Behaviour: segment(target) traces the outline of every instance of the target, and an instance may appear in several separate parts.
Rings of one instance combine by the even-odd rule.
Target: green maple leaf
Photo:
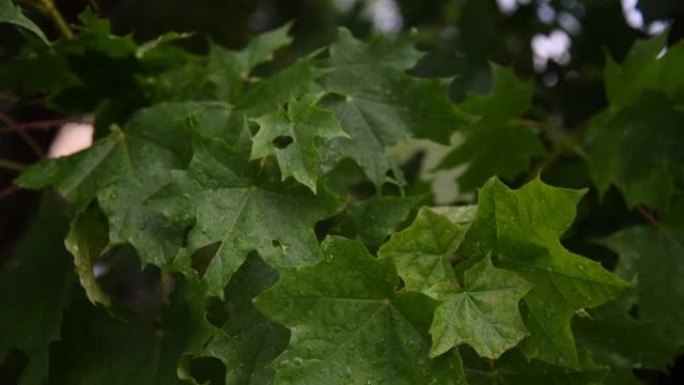
[[[404,74],[422,56],[413,48],[410,40],[378,38],[367,44],[358,41],[346,29],[340,29],[329,51],[330,56],[325,64],[328,71],[319,81],[324,90],[339,97],[330,99],[329,107],[333,110],[350,139],[340,139],[334,142],[333,151],[350,158],[359,164],[369,178],[377,185],[384,183],[386,173],[394,166],[385,154],[386,148],[409,136],[426,137],[445,143],[457,126],[463,122],[463,117],[448,99],[448,82],[441,80],[417,79]]]
[[[44,160],[29,168],[17,179],[16,184],[26,188],[41,188],[52,187],[76,205],[77,212],[84,210],[95,198],[109,220],[109,235],[110,245],[130,243],[137,249],[143,262],[166,267],[182,245],[182,228],[177,227],[161,214],[147,208],[144,204],[145,200],[171,181],[171,170],[185,167],[191,156],[191,138],[195,136],[230,135],[231,125],[226,106],[213,103],[189,103],[162,104],[139,112],[126,126],[125,130],[115,128],[110,135],[96,142],[88,149],[67,157]]]
[[[465,141],[443,159],[439,168],[451,168],[468,163],[467,169],[458,179],[461,189],[471,190],[480,186],[490,177],[495,175],[503,179],[512,180],[522,172],[527,170],[533,157],[543,155],[544,147],[537,135],[529,126],[516,122],[531,105],[533,88],[531,82],[521,82],[511,70],[493,66],[493,87],[491,93],[485,96],[470,93],[465,102],[459,105],[462,111],[473,116],[473,123],[464,128]]]
[[[659,231],[645,227],[634,227],[619,232],[604,240],[605,244],[620,255],[619,268],[625,272],[628,278],[637,280],[636,291],[640,320],[656,325],[672,339],[680,343],[684,342],[684,332],[680,329],[684,320],[684,285],[681,278],[684,273],[684,262],[681,257],[684,253],[684,230],[665,228]]]
[[[514,350],[505,354],[492,365],[482,359],[465,355],[465,364],[468,374],[468,384],[473,385],[523,385],[538,384],[561,385],[602,385],[606,376],[610,372],[607,367],[596,364],[589,355],[581,354],[577,369],[555,366],[547,364],[537,360],[528,361],[519,351]]]
[[[663,93],[680,101],[684,90],[684,81],[681,76],[681,69],[684,64],[684,44],[680,43],[666,48],[667,33],[659,36],[646,40],[637,41],[631,49],[623,63],[617,64],[612,57],[608,56],[604,73],[607,94],[611,108],[621,107],[630,105],[640,98],[644,92],[655,91]]]
[[[632,104],[605,114],[598,120],[587,138],[587,148],[590,160],[590,174],[600,193],[604,193],[615,182],[623,193],[629,206],[643,203],[663,213],[669,212],[672,198],[684,187],[684,131],[680,129],[684,121],[684,113],[681,109],[681,103],[662,94],[649,92],[643,94]]]
[[[458,248],[466,233],[467,225],[455,224],[446,217],[436,213],[429,208],[424,207],[419,212],[413,223],[406,229],[398,233],[393,234],[389,241],[382,246],[378,252],[379,257],[391,259],[397,267],[398,273],[405,283],[407,290],[418,291],[431,296],[433,286],[439,283],[455,282],[455,276],[448,260]]]
[[[272,60],[274,52],[291,42],[291,38],[287,34],[291,24],[287,24],[279,28],[259,35],[251,39],[246,47],[240,51],[228,50],[216,44],[211,44],[210,48],[208,69],[209,73],[209,80],[214,86],[219,99],[235,102],[245,90],[245,82],[249,80],[252,70],[259,64]]]
[[[249,137],[245,123],[239,138],[233,146],[220,139],[197,141],[194,155],[187,171],[177,171],[173,173],[173,182],[161,191],[151,200],[150,205],[172,218],[184,218],[193,225],[187,237],[186,247],[175,260],[176,266],[186,272],[192,261],[192,255],[201,249],[218,243],[218,248],[210,252],[210,259],[203,279],[208,285],[210,294],[221,295],[231,276],[244,261],[248,253],[254,250],[270,264],[278,266],[289,266],[317,261],[318,255],[318,244],[313,229],[316,222],[333,214],[338,208],[338,202],[323,192],[315,196],[308,190],[298,185],[283,184],[270,163],[248,163]]]
[[[179,363],[186,352],[199,350],[216,331],[204,320],[204,299],[206,294],[197,283],[177,281],[175,290],[166,304],[158,305],[159,309],[148,309],[144,312],[136,313],[123,320],[114,318],[83,300],[76,302],[67,314],[61,342],[54,347],[50,365],[50,384],[83,385],[97,383],[119,383],[147,385],[187,384],[179,378]]]
[[[273,384],[274,370],[269,365],[272,360],[286,348],[289,337],[289,333],[287,329],[265,318],[252,304],[252,299],[269,287],[277,280],[277,271],[271,268],[257,257],[252,256],[248,258],[232,279],[226,289],[226,301],[224,306],[231,310],[226,322],[221,329],[221,333],[217,333],[200,351],[192,354],[217,358],[226,365],[226,385]]]
[[[10,23],[26,29],[34,34],[38,37],[45,43],[49,45],[50,44],[47,38],[41,29],[33,22],[23,14],[20,8],[13,3],[12,0],[0,0],[0,23]]]
[[[331,236],[323,242],[323,261],[313,266],[281,270],[280,279],[276,285],[257,297],[256,304],[268,317],[290,328],[292,335],[288,348],[275,362],[276,384],[347,384],[388,383],[400,385],[409,384],[448,384],[463,383],[460,361],[452,355],[433,360],[428,357],[429,345],[423,330],[430,322],[424,317],[432,312],[432,301],[418,293],[395,294],[399,279],[390,263],[373,258],[359,242]]]
[[[518,310],[518,303],[530,289],[530,285],[516,274],[493,266],[489,257],[471,267],[465,274],[463,289],[456,283],[438,285],[435,291],[442,302],[436,310],[431,330],[433,341],[431,356],[439,355],[463,343],[470,344],[480,356],[494,359],[518,344],[528,333]]]
[[[339,137],[348,137],[340,126],[333,113],[317,106],[323,94],[309,94],[289,101],[286,107],[253,120],[261,127],[252,139],[253,143],[250,159],[255,159],[274,154],[280,167],[283,179],[291,176],[301,183],[308,187],[315,193],[321,160],[316,142],[317,138],[328,140]]]
[[[70,256],[64,247],[64,237],[68,229],[68,221],[60,212],[60,208],[47,196],[43,196],[37,220],[28,237],[21,242],[11,258],[0,272],[0,331],[0,361],[2,361],[9,350],[13,348],[19,349],[28,355],[29,360],[18,385],[36,385],[43,384],[48,372],[49,347],[52,342],[59,339],[63,316],[63,312],[76,288],[76,281]]]
[[[530,335],[522,342],[521,347],[527,356],[561,366],[577,367],[579,363],[574,340],[570,326],[570,321],[576,311],[598,306],[616,297],[629,285],[594,262],[565,250],[558,237],[571,225],[575,215],[575,207],[583,195],[583,191],[551,187],[536,179],[516,191],[511,190],[496,179],[491,179],[480,191],[477,218],[470,228],[460,250],[467,254],[494,255],[499,266],[517,273],[532,284],[533,288],[525,297],[523,303],[523,316]]]
[[[684,63],[684,44],[677,44],[667,48],[667,52],[663,52],[666,37],[664,33],[661,37],[636,43],[623,63],[619,65],[609,58],[605,70],[606,87],[610,108],[597,119],[588,135],[586,142],[590,161],[590,174],[600,193],[604,193],[614,182],[619,187],[629,205],[645,204],[663,214],[669,211],[672,199],[684,186],[684,135],[680,129],[684,121],[684,113],[681,108],[684,98],[684,82],[681,73]]]

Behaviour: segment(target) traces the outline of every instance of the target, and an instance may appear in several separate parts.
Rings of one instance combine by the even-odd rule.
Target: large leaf
[[[436,291],[443,302],[436,310],[433,323],[430,331],[433,338],[432,355],[439,355],[460,344],[466,343],[473,347],[480,356],[495,359],[509,349],[515,346],[528,334],[518,309],[518,303],[530,289],[530,285],[515,273],[494,267],[489,256],[469,269],[464,276],[464,284],[462,288],[455,283],[439,285]]]
[[[684,123],[684,112],[681,108],[682,99],[676,101],[661,93],[653,93],[649,92],[642,95],[629,105],[605,114],[596,123],[587,139],[588,151],[590,159],[590,174],[600,192],[604,193],[615,181],[622,191],[629,206],[642,203],[663,213],[668,213],[673,198],[684,186],[684,131],[681,127]]]
[[[220,104],[191,102],[163,104],[140,111],[127,125],[125,130],[115,128],[110,135],[96,142],[88,149],[68,157],[44,160],[26,170],[17,181],[20,186],[30,188],[52,187],[75,204],[78,211],[83,210],[96,198],[109,221],[109,235],[111,244],[130,243],[137,248],[143,262],[167,267],[182,243],[182,231],[162,215],[148,209],[143,202],[171,180],[171,170],[184,167],[190,160],[192,137],[199,135],[230,135],[231,123],[225,106]]]
[[[522,172],[528,169],[532,158],[544,154],[544,148],[539,138],[529,126],[516,122],[531,105],[533,88],[531,83],[518,80],[512,70],[494,66],[493,71],[493,87],[490,95],[469,94],[465,102],[458,106],[465,112],[472,115],[474,123],[464,128],[465,141],[444,158],[439,168],[451,168],[464,164],[468,164],[466,171],[458,177],[460,189],[471,190],[480,186],[491,176],[497,176],[506,180],[512,180]]]
[[[328,140],[339,137],[348,137],[339,124],[332,112],[316,107],[322,94],[310,94],[289,101],[286,108],[279,109],[254,120],[261,127],[254,137],[251,155],[252,159],[264,157],[270,154],[274,154],[280,167],[283,179],[291,176],[308,187],[315,193],[321,160],[316,140],[318,138]]]
[[[22,13],[21,9],[12,2],[12,0],[0,0],[0,23],[11,23],[26,29],[30,31],[40,38],[44,43],[49,44],[49,42],[41,29],[33,22]]]
[[[216,249],[211,250],[204,278],[208,285],[210,294],[221,295],[232,274],[239,268],[250,251],[257,251],[268,263],[278,266],[289,266],[317,261],[318,245],[313,229],[315,223],[334,213],[339,205],[323,192],[316,197],[308,190],[296,184],[283,184],[271,163],[247,163],[248,135],[244,126],[239,143],[232,146],[220,139],[201,141],[197,142],[194,156],[188,170],[173,172],[173,182],[156,195],[152,203],[155,208],[172,218],[184,218],[190,223],[194,223],[187,237],[186,246],[175,261],[186,272],[192,261],[192,255],[202,248],[221,243]]]
[[[77,285],[70,256],[65,248],[63,239],[68,229],[68,222],[52,198],[46,195],[42,201],[38,217],[28,237],[21,242],[14,254],[0,273],[0,338],[0,362],[12,347],[27,353],[29,361],[20,380],[19,385],[42,385],[48,373],[48,356],[50,343],[59,339],[63,320],[62,313]]]
[[[340,29],[329,50],[330,56],[326,64],[329,72],[319,81],[325,90],[339,96],[330,102],[330,108],[334,110],[344,130],[349,134],[350,138],[335,140],[333,150],[356,161],[372,181],[378,185],[385,181],[385,174],[393,167],[385,154],[385,148],[409,136],[426,137],[446,143],[451,134],[463,121],[463,117],[449,100],[447,95],[448,81],[414,78],[403,73],[416,62],[420,55],[412,46],[412,42],[400,39],[377,38],[367,44],[358,41],[346,29]]]
[[[492,178],[480,191],[477,218],[470,228],[462,245],[463,252],[485,255],[492,252],[501,267],[514,271],[532,284],[533,288],[523,300],[523,316],[530,335],[522,343],[521,348],[528,357],[540,359],[561,366],[578,367],[579,361],[569,321],[575,312],[582,309],[596,307],[616,297],[629,285],[604,269],[597,263],[570,252],[563,247],[558,238],[567,229],[574,219],[576,205],[584,193],[580,191],[551,187],[536,179],[514,192],[497,180]]]
[[[277,384],[349,384],[358,385],[370,383],[413,384],[452,384],[463,383],[460,362],[450,355],[432,361],[428,356],[429,344],[423,329],[425,323],[424,316],[432,311],[432,303],[428,298],[418,294],[399,295],[395,293],[398,283],[398,277],[390,264],[373,258],[360,243],[342,238],[327,238],[323,245],[323,261],[316,265],[297,269],[284,269],[276,286],[257,297],[257,306],[271,318],[287,326],[293,332],[287,349],[275,362]]]

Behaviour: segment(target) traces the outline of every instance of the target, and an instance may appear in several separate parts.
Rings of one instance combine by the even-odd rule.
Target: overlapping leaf
[[[19,381],[20,385],[42,385],[48,373],[49,344],[59,339],[63,318],[62,314],[76,288],[76,279],[71,261],[63,241],[68,229],[68,223],[60,208],[50,197],[46,195],[43,199],[38,217],[30,235],[19,246],[12,257],[0,272],[0,351],[0,362],[11,349],[19,349],[27,355],[29,360]]]
[[[20,186],[28,188],[39,188],[52,187],[75,204],[78,211],[82,210],[96,198],[109,221],[109,236],[111,244],[130,243],[137,248],[143,262],[166,267],[175,255],[182,242],[182,230],[161,215],[146,208],[143,203],[149,197],[170,181],[170,170],[185,167],[190,158],[192,137],[199,135],[228,135],[231,124],[225,106],[219,104],[191,102],[164,104],[141,111],[127,126],[125,130],[115,128],[110,135],[96,142],[88,149],[68,157],[44,160],[25,171],[17,181]]]
[[[467,271],[464,276],[464,284],[462,288],[456,283],[438,285],[435,290],[439,298],[443,303],[436,309],[433,323],[430,331],[433,338],[432,355],[439,355],[460,344],[466,343],[473,347],[480,356],[495,359],[509,349],[515,346],[528,334],[518,309],[518,303],[530,289],[530,285],[515,273],[493,267],[490,257],[486,257]]]
[[[621,259],[620,264],[629,278],[637,280],[636,292],[638,301],[639,319],[648,323],[654,324],[671,338],[679,343],[684,343],[684,333],[681,328],[684,318],[684,283],[681,278],[684,273],[684,232],[680,229],[666,229],[659,231],[645,227],[634,227],[619,232],[604,240],[605,244],[618,253]]]
[[[428,356],[429,344],[423,328],[427,328],[426,317],[433,309],[432,301],[419,294],[397,294],[398,276],[389,263],[372,258],[360,243],[342,238],[327,238],[323,244],[323,260],[316,265],[297,269],[284,269],[276,286],[257,297],[256,304],[266,315],[291,329],[292,335],[288,348],[275,362],[277,384],[351,384],[358,385],[370,383],[415,384],[463,384],[460,362],[451,354],[432,361]]]
[[[467,230],[467,226],[452,223],[449,219],[436,213],[428,208],[422,208],[411,226],[401,232],[393,234],[390,240],[382,246],[378,252],[380,257],[391,259],[397,267],[398,273],[403,280],[407,290],[416,291],[431,295],[433,286],[440,283],[450,283],[455,281],[455,276],[449,260],[460,244]]]
[[[193,158],[187,171],[173,172],[173,182],[157,194],[151,204],[158,210],[173,218],[184,218],[194,224],[188,235],[185,248],[176,259],[176,265],[185,270],[191,266],[193,254],[202,248],[219,243],[218,249],[211,251],[204,278],[208,285],[210,294],[221,295],[232,274],[238,269],[250,251],[257,251],[268,263],[280,266],[289,266],[317,261],[318,245],[313,229],[316,222],[333,214],[337,209],[338,203],[323,192],[316,196],[301,186],[281,183],[278,173],[271,163],[248,163],[249,137],[245,124],[240,132],[234,134],[240,137],[233,146],[220,139],[209,139],[197,142]]]
[[[211,341],[195,354],[202,356],[208,356],[220,359],[226,365],[226,385],[240,385],[273,384],[274,370],[268,365],[286,348],[289,337],[288,330],[264,317],[252,304],[252,298],[273,284],[277,278],[277,272],[268,266],[257,257],[249,257],[235,275],[226,289],[226,300],[225,307],[229,309],[228,319],[221,329],[222,333],[217,333]]]
[[[458,106],[465,112],[472,115],[474,123],[464,128],[465,142],[459,146],[442,161],[440,168],[449,168],[468,163],[468,168],[458,179],[460,188],[468,191],[481,186],[490,176],[497,176],[506,180],[512,180],[522,172],[528,169],[532,158],[544,154],[544,148],[540,140],[528,125],[517,122],[530,106],[532,97],[532,84],[517,79],[512,70],[493,66],[493,85],[491,93],[485,96],[469,94],[465,102]]]
[[[386,172],[392,168],[391,162],[385,155],[385,148],[409,136],[426,137],[445,143],[456,128],[465,121],[463,116],[449,100],[447,94],[448,82],[414,78],[402,73],[415,64],[420,55],[408,40],[380,38],[365,44],[355,39],[348,30],[340,29],[329,51],[330,56],[326,64],[329,72],[319,81],[325,90],[339,97],[331,99],[329,107],[333,109],[343,128],[349,135],[351,139],[339,139],[332,150],[357,162],[371,180],[378,185],[384,183]]]
[[[309,94],[297,99],[291,99],[287,105],[286,109],[279,109],[254,120],[261,127],[253,139],[253,144],[250,158],[256,159],[275,153],[283,178],[291,177],[310,188],[315,194],[321,159],[316,141],[317,138],[328,140],[341,137],[348,137],[339,124],[332,112],[316,107],[322,94]]]
[[[81,385],[106,382],[147,385],[184,384],[178,377],[179,362],[185,351],[197,351],[215,331],[202,317],[202,306],[204,294],[197,284],[179,281],[177,291],[162,308],[155,312],[135,314],[124,320],[114,318],[83,300],[73,305],[66,316],[62,339],[55,347],[50,366],[50,384]]]
[[[605,270],[599,264],[565,250],[558,238],[571,224],[575,215],[575,206],[583,195],[583,191],[553,188],[536,179],[514,192],[497,180],[492,178],[480,191],[477,218],[470,228],[462,246],[463,252],[486,255],[492,251],[500,266],[516,272],[531,284],[533,288],[523,300],[523,316],[530,336],[523,341],[521,347],[529,358],[538,358],[556,365],[574,367],[579,365],[574,339],[570,327],[570,320],[576,311],[598,306],[616,297],[627,287],[627,283]]]
[[[664,37],[644,42],[637,43],[621,67],[609,59],[605,72],[606,86],[611,107],[594,124],[587,139],[591,177],[601,193],[605,192],[611,184],[616,183],[623,193],[629,205],[645,204],[661,213],[668,213],[674,195],[684,187],[684,132],[681,128],[684,118],[681,106],[684,101],[684,82],[680,71],[684,64],[684,45],[679,44],[669,48],[662,58],[657,58],[663,48]]]

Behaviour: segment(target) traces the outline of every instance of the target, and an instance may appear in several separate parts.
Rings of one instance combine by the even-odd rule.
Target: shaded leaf
[[[417,294],[397,295],[395,291],[399,278],[388,263],[372,258],[360,243],[342,238],[327,238],[323,244],[323,261],[316,265],[297,269],[284,269],[276,286],[257,297],[257,307],[274,320],[287,326],[292,332],[289,348],[275,361],[276,384],[364,384],[368,383],[417,384],[446,384],[463,383],[460,362],[450,355],[433,361],[428,358],[428,344],[425,334],[410,321],[418,315],[431,312],[432,304],[428,298]]]

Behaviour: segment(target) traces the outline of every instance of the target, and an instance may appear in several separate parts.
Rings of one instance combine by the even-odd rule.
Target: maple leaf
[[[291,176],[308,187],[315,193],[320,165],[320,157],[318,148],[316,144],[316,138],[329,140],[338,137],[348,137],[339,124],[332,112],[316,107],[323,94],[305,95],[298,99],[292,99],[288,102],[286,107],[253,120],[261,127],[252,139],[253,143],[250,159],[255,159],[264,157],[274,153],[280,167],[283,179]]]
[[[665,332],[668,337],[680,343],[684,342],[684,334],[680,326],[684,320],[684,285],[681,278],[684,273],[684,262],[681,257],[684,253],[684,230],[676,228],[664,228],[660,231],[642,226],[622,230],[601,242],[620,255],[620,259],[618,269],[622,270],[628,279],[637,279],[635,290],[639,311],[639,319],[644,322],[652,323]]]
[[[182,243],[182,228],[177,226],[159,213],[149,209],[144,202],[171,180],[171,170],[185,167],[190,160],[192,138],[198,136],[231,135],[230,129],[233,125],[227,117],[229,113],[225,105],[214,103],[166,103],[142,110],[126,125],[126,129],[114,128],[111,134],[95,143],[88,149],[67,157],[43,160],[27,169],[16,181],[19,186],[27,188],[41,188],[52,187],[74,204],[78,213],[83,210],[96,198],[109,223],[109,241],[111,245],[130,243],[137,249],[143,262],[167,268]]]
[[[323,243],[323,260],[316,265],[282,270],[278,284],[257,297],[256,304],[268,317],[288,327],[292,333],[289,347],[275,362],[276,384],[344,384],[389,383],[401,385],[408,384],[463,384],[463,374],[460,370],[460,360],[449,354],[432,361],[428,356],[429,344],[422,329],[427,326],[423,315],[432,311],[432,300],[417,293],[395,294],[399,278],[389,262],[373,258],[359,242],[337,237],[329,237]]]
[[[480,191],[477,218],[470,227],[460,250],[467,254],[493,255],[499,266],[515,272],[534,286],[522,301],[523,316],[530,335],[521,343],[521,348],[529,358],[537,358],[561,366],[577,367],[580,363],[570,325],[570,320],[576,311],[597,306],[617,297],[629,285],[594,262],[565,250],[558,238],[571,224],[575,215],[575,207],[583,195],[583,191],[551,187],[536,179],[517,190],[511,190],[496,179],[490,179]]]
[[[214,85],[218,98],[227,102],[235,102],[245,90],[245,82],[249,80],[250,74],[256,65],[271,60],[276,50],[291,43],[291,39],[287,34],[291,24],[286,24],[279,28],[256,36],[250,40],[248,44],[243,50],[237,51],[228,50],[214,43],[210,45],[208,70],[209,74],[209,81]]]
[[[496,359],[507,350],[515,346],[528,334],[518,309],[518,303],[531,288],[529,284],[515,273],[493,267],[490,257],[487,257],[466,271],[462,288],[456,283],[440,284],[434,289],[442,303],[435,311],[434,320],[430,331],[433,337],[432,356],[439,355],[460,344],[466,343],[473,347],[480,356]]]
[[[177,171],[173,173],[173,181],[150,200],[149,205],[171,218],[184,218],[187,223],[194,223],[187,237],[186,245],[174,262],[176,267],[186,271],[191,266],[193,254],[202,248],[217,244],[217,248],[211,251],[203,278],[208,285],[210,294],[221,295],[232,274],[239,268],[250,251],[255,251],[270,264],[278,266],[290,266],[317,261],[319,247],[313,229],[315,223],[335,213],[340,203],[322,191],[317,196],[297,185],[289,185],[278,182],[278,173],[268,164],[248,163],[249,135],[244,120],[239,138],[232,146],[221,139],[210,139],[196,142],[194,155],[187,171]]]
[[[468,164],[466,171],[458,177],[459,187],[465,190],[471,190],[480,186],[490,177],[495,175],[506,180],[512,180],[522,172],[528,169],[531,159],[544,153],[544,147],[535,132],[527,125],[517,122],[531,104],[533,88],[531,82],[523,82],[516,78],[512,70],[493,66],[493,85],[491,93],[485,96],[470,93],[459,107],[463,112],[472,115],[472,123],[462,129],[466,140],[445,157],[438,167],[442,169]]]
[[[27,238],[22,240],[11,259],[6,262],[0,272],[0,331],[0,357],[4,358],[11,349],[20,349],[30,358],[19,381],[19,385],[36,385],[43,384],[48,374],[49,348],[51,343],[59,339],[63,320],[63,309],[67,307],[77,286],[74,268],[63,241],[68,229],[68,222],[61,209],[48,195],[43,195],[36,221]]]
[[[226,365],[226,385],[272,384],[274,371],[270,364],[286,347],[289,339],[289,331],[284,327],[269,320],[256,309],[252,302],[254,297],[272,285],[277,279],[277,271],[267,265],[256,256],[250,256],[232,278],[225,290],[226,301],[223,306],[231,310],[227,320],[218,332],[198,351],[190,354],[205,357],[215,357]]]
[[[391,259],[397,267],[398,273],[405,283],[407,290],[417,291],[431,296],[431,290],[434,285],[440,283],[447,283],[455,281],[455,276],[448,259],[458,248],[465,235],[468,226],[453,223],[446,217],[436,213],[429,208],[424,207],[419,212],[415,220],[408,228],[398,233],[393,234],[389,241],[382,246],[378,252],[379,257]]]
[[[413,42],[403,39],[389,39],[379,37],[367,44],[358,41],[345,29],[339,29],[335,39],[329,50],[330,56],[324,67],[328,71],[319,81],[325,91],[340,96],[331,99],[328,105],[335,113],[345,131],[349,134],[350,138],[336,140],[333,151],[353,159],[376,185],[384,184],[386,172],[392,168],[391,160],[385,155],[385,148],[409,136],[428,137],[446,144],[451,134],[464,120],[463,116],[449,100],[447,91],[449,82],[437,79],[421,79],[408,76],[403,72],[415,64],[421,55],[412,47]]]

